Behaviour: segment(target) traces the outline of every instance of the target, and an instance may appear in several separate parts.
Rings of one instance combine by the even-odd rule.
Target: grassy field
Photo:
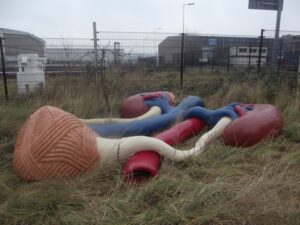
[[[300,111],[299,90],[295,93],[293,83],[286,76],[243,74],[238,73],[229,75],[219,73],[199,75],[197,71],[187,71],[183,90],[178,87],[178,73],[171,72],[142,76],[120,77],[108,76],[105,85],[97,85],[97,82],[81,77],[72,77],[48,78],[45,91],[26,96],[15,96],[8,102],[0,101],[0,224],[121,224],[259,224],[263,225],[276,224],[300,224]],[[18,130],[27,117],[40,106],[51,105],[59,107],[80,117],[95,117],[118,116],[118,107],[123,99],[140,91],[167,90],[173,91],[179,101],[188,95],[197,95],[203,97],[208,108],[217,108],[234,101],[249,103],[270,103],[276,105],[283,114],[285,123],[283,134],[273,139],[266,140],[253,147],[244,149],[225,146],[221,140],[214,142],[204,154],[180,163],[164,160],[158,177],[139,185],[130,185],[121,180],[121,165],[116,164],[108,168],[97,169],[92,172],[71,180],[57,180],[29,183],[23,181],[14,174],[11,163],[14,142]],[[198,136],[179,146],[181,148],[193,146]]]

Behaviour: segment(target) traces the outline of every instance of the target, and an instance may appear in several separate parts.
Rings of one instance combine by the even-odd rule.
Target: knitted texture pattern
[[[30,181],[54,178],[73,177],[92,168],[95,162],[99,160],[99,155],[97,151],[96,138],[96,134],[94,133],[74,116],[64,111],[54,107],[48,106],[43,106],[31,115],[19,131],[13,155],[13,166],[16,174],[26,180]]]

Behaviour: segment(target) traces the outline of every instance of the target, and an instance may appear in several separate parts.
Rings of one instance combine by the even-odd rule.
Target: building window
[[[257,49],[251,49],[251,51],[249,52],[253,53],[257,53]]]
[[[247,48],[239,48],[239,53],[247,53]]]
[[[267,49],[262,49],[262,53],[266,53]]]

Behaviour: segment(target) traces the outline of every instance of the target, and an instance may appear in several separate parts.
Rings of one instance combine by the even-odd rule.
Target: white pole
[[[97,39],[98,41],[97,36],[97,32],[98,34],[96,27],[96,22],[93,22],[93,36],[94,46],[95,62],[95,70],[97,67],[98,58],[97,43]]]

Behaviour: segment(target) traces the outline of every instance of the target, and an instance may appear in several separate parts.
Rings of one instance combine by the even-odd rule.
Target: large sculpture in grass
[[[172,147],[160,140],[154,138],[143,136],[137,136],[118,139],[109,139],[98,136],[76,117],[60,109],[50,106],[46,106],[39,109],[29,117],[19,132],[13,156],[13,165],[15,173],[27,181],[42,180],[54,178],[73,177],[91,169],[98,164],[102,165],[111,163],[117,160],[128,158],[131,155],[145,149],[150,149],[169,159],[176,160],[183,160],[190,156],[202,153],[210,142],[221,135],[226,126],[232,121],[229,117],[224,117],[208,132],[203,135],[197,142],[194,148],[187,150],[178,150]]]
[[[129,119],[111,119],[81,120],[63,110],[49,106],[42,107],[30,116],[19,132],[16,143],[13,160],[14,169],[16,173],[24,179],[29,181],[76,176],[91,169],[97,165],[107,164],[132,157],[124,166],[124,174],[129,175],[133,173],[148,173],[152,176],[156,175],[160,164],[160,156],[175,160],[183,160],[188,157],[197,155],[203,152],[211,141],[222,135],[225,143],[229,145],[247,147],[254,145],[266,137],[281,134],[283,122],[280,112],[273,105],[259,105],[234,103],[216,110],[209,110],[203,107],[203,102],[199,97],[190,96],[185,99],[177,106],[173,106],[174,98],[167,92],[154,92],[152,93],[145,93],[131,97],[124,102],[128,115],[137,117]],[[203,128],[205,123],[213,128],[199,139],[194,148],[182,151],[175,149],[167,144],[176,144],[186,139]],[[124,136],[150,134],[166,127],[179,120],[186,120],[155,137],[162,140],[143,136],[136,136],[118,139],[111,139],[110,135]],[[135,110],[134,99],[146,104],[142,107],[138,106]],[[106,124],[111,121],[115,124]],[[102,137],[102,132],[106,137]]]

